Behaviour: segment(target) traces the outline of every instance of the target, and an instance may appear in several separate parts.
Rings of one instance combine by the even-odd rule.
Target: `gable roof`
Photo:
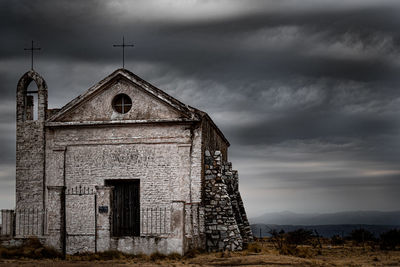
[[[138,86],[143,90],[162,102],[170,106],[177,111],[182,114],[185,118],[193,120],[201,120],[201,112],[198,110],[186,105],[154,86],[139,77],[131,72],[125,69],[118,69],[98,83],[91,87],[84,93],[80,95],[68,103],[63,107],[56,113],[48,119],[48,122],[56,121],[63,117],[75,108],[98,93],[98,92],[103,90],[106,86],[116,80],[121,78],[126,80]]]
[[[47,122],[56,122],[74,110],[74,108],[80,105],[106,88],[106,86],[118,79],[122,78],[136,85],[162,102],[170,106],[184,116],[186,121],[195,121],[208,120],[222,138],[229,146],[229,142],[225,137],[220,129],[214,123],[207,113],[185,104],[176,99],[133,73],[125,69],[117,69],[107,77],[91,87],[84,93],[80,95],[68,103],[58,111],[54,112],[50,118],[48,118]]]

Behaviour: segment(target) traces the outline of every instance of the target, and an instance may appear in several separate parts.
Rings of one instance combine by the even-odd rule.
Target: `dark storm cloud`
[[[239,129],[232,135],[235,141],[245,140],[245,143],[253,144],[262,143],[272,143],[281,142],[285,140],[302,139],[314,139],[323,136],[328,139],[331,137],[342,137],[340,136],[359,138],[363,138],[370,135],[399,133],[398,129],[399,125],[394,125],[392,120],[384,118],[373,118],[361,116],[337,116],[330,114],[321,114],[306,113],[302,114],[298,114],[288,117],[282,118],[278,118],[272,121],[260,121],[255,125],[243,129]]]
[[[206,49],[206,56],[196,62],[206,69],[211,65],[211,72],[206,75],[222,75],[217,70],[233,72],[240,76],[250,73],[257,78],[264,76],[286,76],[293,73],[317,77],[328,76],[339,78],[357,80],[385,80],[389,78],[397,79],[399,68],[388,60],[395,54],[398,54],[400,37],[398,31],[399,20],[398,15],[399,8],[391,6],[362,8],[349,11],[345,10],[318,10],[314,12],[297,13],[293,12],[273,14],[261,11],[254,14],[248,14],[231,19],[199,23],[180,24],[162,30],[166,31],[184,44],[188,44],[186,50],[190,51],[190,47],[197,47],[196,42],[201,44],[202,49]],[[341,57],[340,50],[331,56],[328,50],[326,54],[312,55],[306,53],[322,43],[327,45],[340,41],[351,47],[354,43],[359,43],[361,51],[374,50],[375,46],[379,46],[380,39],[376,37],[390,36],[392,43],[386,44],[386,47],[379,47],[375,54],[357,58]],[[254,33],[262,34],[262,29],[273,29],[279,27],[290,27],[297,26],[301,31],[286,44],[284,40],[272,47],[268,47],[269,35],[254,41],[262,48],[253,50],[241,46],[243,39]],[[305,39],[318,35],[317,43],[305,42]],[[191,58],[196,60],[195,55],[201,54],[200,51]],[[185,54],[185,48],[178,50]],[[266,34],[274,33],[266,31]]]
[[[1,28],[5,42],[2,54],[8,56],[17,56],[22,54],[16,49],[16,45],[28,44],[30,38],[39,40],[45,52],[44,57],[55,57],[59,60],[86,60],[99,63],[115,59],[116,51],[109,48],[111,44],[119,40],[122,33],[127,32],[135,41],[140,52],[134,51],[134,58],[139,60],[164,62],[191,74],[215,75],[222,71],[245,73],[252,72],[256,75],[278,75],[283,76],[289,73],[298,73],[306,75],[331,76],[355,79],[385,79],[389,76],[394,77],[397,69],[380,56],[375,58],[343,59],[328,57],[303,55],[304,50],[311,49],[300,44],[302,40],[292,40],[292,46],[282,49],[276,48],[252,51],[246,50],[241,46],[241,41],[249,34],[263,29],[296,25],[301,28],[305,37],[318,33],[322,35],[320,40],[330,44],[348,34],[356,41],[360,41],[365,48],[374,43],[376,33],[387,34],[393,37],[395,44],[400,40],[395,27],[398,23],[397,9],[391,6],[362,8],[349,11],[343,9],[339,10],[320,9],[316,12],[280,12],[268,14],[268,4],[262,11],[214,21],[176,22],[148,22],[141,23],[136,20],[125,22],[116,14],[105,7],[104,2],[92,1],[60,1],[55,5],[49,1],[42,1],[31,3],[18,1],[16,5],[9,4],[2,9],[8,12],[2,15],[3,22]],[[17,36],[29,39],[24,41],[12,37]],[[395,45],[395,51],[383,51],[386,52],[399,52]],[[106,18],[116,16],[111,20]],[[263,42],[259,40],[261,47]]]
[[[398,188],[397,161],[399,157],[400,107],[400,31],[400,5],[395,1],[291,1],[145,1],[4,1],[0,2],[0,30],[1,36],[0,63],[1,147],[0,164],[6,164],[0,179],[10,179],[10,165],[15,157],[14,106],[16,82],[29,66],[29,54],[22,49],[29,46],[33,38],[42,49],[35,58],[36,69],[45,77],[49,86],[50,107],[60,107],[120,66],[121,51],[111,47],[125,35],[127,41],[135,43],[135,48],[127,50],[127,66],[142,77],[186,103],[207,111],[214,119],[232,143],[231,158],[246,178],[242,180],[242,186],[248,190],[243,193],[251,212],[262,209],[255,188],[279,188],[313,186],[331,188],[339,188],[335,184],[352,187],[363,177],[367,177],[365,187],[369,184],[393,192],[393,188]],[[297,208],[296,199],[279,207],[283,209]],[[361,176],[361,170],[383,175]],[[286,167],[277,167],[282,163],[288,164],[291,174],[284,171]],[[370,191],[361,191],[359,204]],[[331,200],[327,205],[332,209],[346,208],[333,205]]]

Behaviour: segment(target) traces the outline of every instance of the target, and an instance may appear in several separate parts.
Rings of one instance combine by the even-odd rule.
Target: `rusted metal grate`
[[[170,233],[170,207],[165,206],[163,207],[149,207],[141,209],[141,236],[156,236]]]

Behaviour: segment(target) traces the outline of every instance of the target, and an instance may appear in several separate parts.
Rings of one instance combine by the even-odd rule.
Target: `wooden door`
[[[117,237],[124,236],[140,236],[140,184],[139,180],[109,180],[106,184],[114,187],[112,201],[112,235]]]

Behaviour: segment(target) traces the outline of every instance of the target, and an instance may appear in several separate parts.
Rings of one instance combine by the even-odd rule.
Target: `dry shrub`
[[[295,256],[303,258],[312,258],[314,255],[313,251],[311,251],[313,250],[307,247],[297,247],[296,250],[296,255],[293,256]]]
[[[399,247],[400,243],[400,230],[398,229],[392,229],[380,235],[380,248],[383,250],[395,250],[398,245]]]
[[[145,254],[140,253],[138,254],[125,254],[125,256],[129,255],[127,256],[131,259],[137,259],[148,260],[149,258],[149,256]]]
[[[150,255],[150,259],[151,261],[164,260],[167,258],[167,255],[157,252],[154,253]]]
[[[280,254],[285,255],[289,255],[297,257],[306,258],[310,258],[314,256],[314,254],[311,248],[307,247],[302,247],[287,245],[283,245],[283,246],[279,251]]]
[[[343,238],[338,235],[333,235],[331,238],[331,245],[336,246],[341,246],[345,244],[345,240]]]
[[[227,250],[223,250],[225,251],[221,251],[219,254],[219,257],[222,258],[230,258],[231,256],[231,251]]]
[[[146,261],[150,260],[152,261],[167,260],[179,260],[183,258],[179,253],[174,253],[166,255],[158,252],[151,254],[150,256],[142,254],[131,254],[125,253],[115,250],[110,250],[102,252],[95,253],[89,252],[79,253],[72,255],[67,255],[67,259],[71,260],[82,261],[96,261],[119,260],[142,260]]]
[[[316,253],[319,255],[322,255],[322,239],[316,230],[314,234],[313,231],[300,228],[300,229],[286,233],[282,229],[279,233],[275,230],[272,230],[269,232],[271,235],[270,241],[279,252],[281,254],[286,255],[290,255],[304,258],[308,258],[313,256],[313,250],[308,247],[299,247],[299,245],[311,245],[314,249],[318,249]]]
[[[182,258],[182,256],[178,253],[164,254],[157,252],[152,254],[151,253],[150,257],[149,257],[151,261],[166,260],[181,260]],[[185,256],[186,258],[186,255]]]
[[[204,250],[203,250],[196,248],[195,249],[191,249],[186,252],[184,256],[184,258],[188,259],[191,258],[195,258],[196,256],[201,254],[204,253]]]
[[[376,240],[373,233],[363,228],[358,228],[360,229],[354,229],[350,234],[349,239],[352,240],[355,245],[363,244],[370,241],[375,242]]]
[[[67,255],[67,259],[71,260],[82,261],[98,261],[117,260],[124,260],[133,259],[137,260],[139,259],[148,260],[149,256],[142,254],[135,254],[137,255],[125,253],[115,250],[107,250],[109,251],[99,252],[98,253],[88,252],[79,253],[72,255]]]
[[[42,259],[50,258],[51,259],[58,258],[62,258],[62,254],[56,250],[47,246],[43,246],[37,238],[30,238],[25,240],[21,246],[10,247],[8,248],[4,247],[0,247],[0,258],[9,259],[21,258]]]
[[[107,251],[106,251],[98,253],[99,256],[103,259],[107,259],[111,260],[116,259],[125,258],[126,255],[123,253],[119,251],[111,250]]]
[[[262,245],[261,247],[260,243],[256,242],[251,242],[253,243],[249,243],[247,249],[248,252],[259,253],[262,251]]]
[[[182,256],[178,253],[172,253],[167,255],[167,259],[172,260],[181,260],[182,258]]]
[[[131,256],[118,251],[112,250],[101,252],[97,253],[87,252],[78,253],[72,256],[67,257],[75,260],[86,261],[105,260],[109,260],[124,259]]]
[[[286,244],[283,244],[281,248],[278,249],[279,253],[283,255],[295,255],[296,253],[296,247],[294,246],[290,246]]]
[[[94,253],[88,252],[83,252],[81,253],[77,253],[73,255],[66,255],[66,259],[68,260],[85,261],[93,261],[98,260],[100,259],[98,255]]]

